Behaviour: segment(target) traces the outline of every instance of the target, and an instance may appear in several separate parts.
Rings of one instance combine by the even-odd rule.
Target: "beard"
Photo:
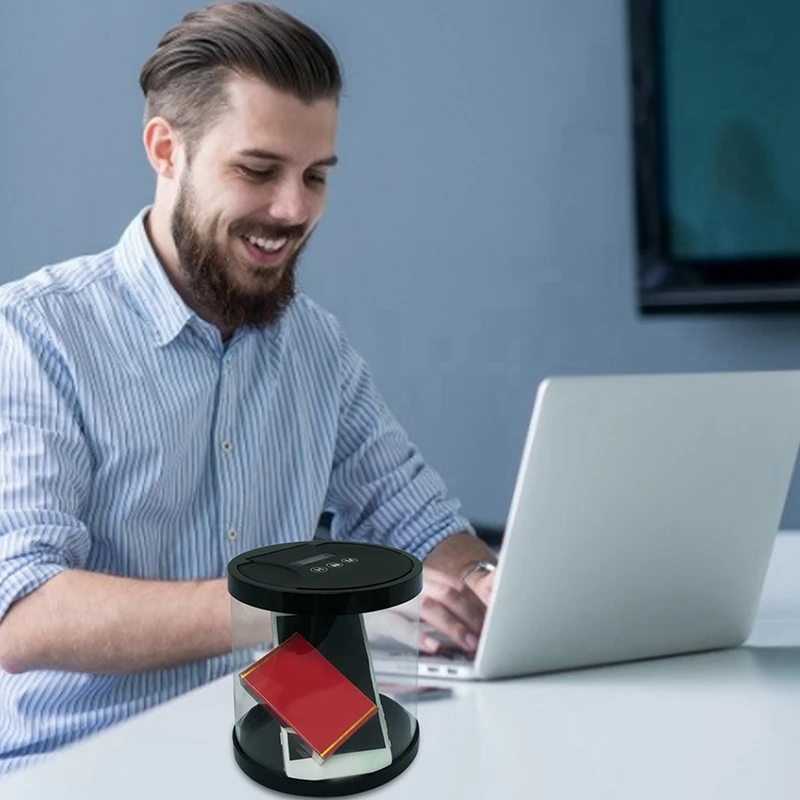
[[[263,328],[278,321],[296,294],[295,277],[297,261],[308,240],[303,241],[308,226],[283,226],[250,220],[241,220],[229,225],[229,238],[251,235],[267,239],[287,238],[286,248],[289,253],[282,267],[260,269],[243,261],[231,250],[224,252],[213,235],[219,226],[219,214],[201,230],[195,195],[187,172],[180,184],[171,222],[171,231],[190,298],[199,308],[209,312],[221,327],[231,331],[244,326]],[[245,288],[235,279],[236,271],[248,274],[256,288]],[[276,279],[277,268],[281,270]]]

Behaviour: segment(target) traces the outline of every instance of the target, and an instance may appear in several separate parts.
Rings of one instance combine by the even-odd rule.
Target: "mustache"
[[[291,226],[276,224],[269,224],[251,221],[242,221],[231,226],[230,233],[235,236],[251,236],[256,238],[271,239],[279,239],[285,237],[290,240],[299,240],[304,236],[307,230],[307,225],[299,225]]]

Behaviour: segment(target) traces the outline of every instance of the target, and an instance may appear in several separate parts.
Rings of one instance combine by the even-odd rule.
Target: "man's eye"
[[[319,185],[325,185],[327,180],[327,175],[321,174],[311,173],[307,177],[308,182]]]
[[[240,166],[239,168],[242,174],[248,178],[254,180],[266,180],[275,172],[271,169],[265,170],[257,170],[244,166]]]

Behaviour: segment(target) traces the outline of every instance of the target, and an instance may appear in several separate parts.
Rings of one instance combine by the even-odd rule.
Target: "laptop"
[[[494,585],[477,651],[472,657],[460,651],[419,656],[418,674],[439,679],[495,679],[733,647],[745,642],[751,631],[800,445],[800,371],[556,377],[539,385],[507,519]],[[409,674],[398,653],[375,651],[375,671],[384,674]]]

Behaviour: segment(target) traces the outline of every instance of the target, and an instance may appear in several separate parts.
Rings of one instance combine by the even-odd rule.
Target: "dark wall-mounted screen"
[[[638,250],[638,291],[640,308],[643,312],[742,309],[800,309],[800,44],[800,3],[793,0],[629,0],[629,10]]]

